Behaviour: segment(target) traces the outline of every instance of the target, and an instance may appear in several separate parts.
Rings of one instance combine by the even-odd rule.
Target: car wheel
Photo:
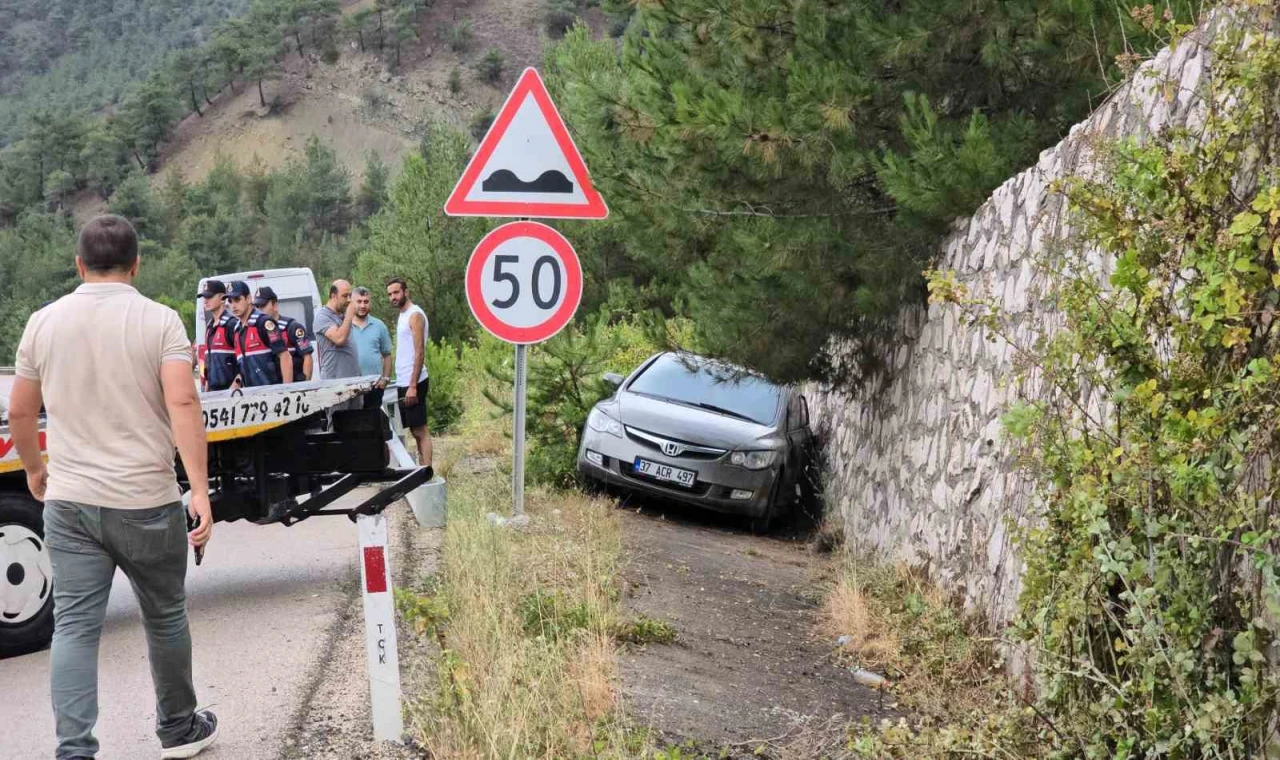
[[[44,540],[44,530],[41,504],[25,494],[0,491],[0,658],[22,655],[42,649],[50,643],[53,633],[53,583],[50,559]]]

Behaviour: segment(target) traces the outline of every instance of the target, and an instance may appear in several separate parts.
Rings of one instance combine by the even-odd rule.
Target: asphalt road
[[[188,565],[188,595],[194,645],[194,675],[201,707],[212,706],[220,720],[221,736],[209,758],[276,759],[295,718],[316,680],[339,628],[337,622],[357,584],[357,530],[345,517],[313,518],[292,527],[217,523],[214,538],[202,566]],[[102,745],[98,760],[129,760],[159,756],[159,743],[154,734],[154,701],[143,631],[132,590],[123,575],[117,573],[101,645],[99,681],[100,715],[96,733]],[[47,651],[0,662],[0,756],[6,760],[51,759],[55,745],[48,684],[49,655]],[[365,688],[363,661],[350,663],[358,676],[351,688]]]

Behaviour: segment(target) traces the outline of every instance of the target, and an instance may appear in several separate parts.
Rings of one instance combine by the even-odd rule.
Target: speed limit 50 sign
[[[490,232],[477,246],[468,263],[466,275],[466,294],[471,311],[484,328],[501,340],[522,345],[540,343],[554,336],[572,320],[581,300],[583,280],[579,259],[569,241],[551,227],[535,222],[519,221],[503,225]]]

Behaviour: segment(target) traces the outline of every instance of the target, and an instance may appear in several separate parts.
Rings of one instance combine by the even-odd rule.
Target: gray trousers
[[[55,756],[60,760],[81,756],[93,758],[100,747],[92,732],[98,717],[98,648],[112,582],[117,566],[127,576],[138,599],[143,618],[156,697],[157,734],[163,743],[176,743],[191,730],[196,701],[192,678],[192,648],[185,603],[185,578],[187,563],[186,519],[181,503],[141,510],[110,509],[50,500],[44,507],[45,537],[53,568],[55,628],[51,651],[51,689],[58,745]]]

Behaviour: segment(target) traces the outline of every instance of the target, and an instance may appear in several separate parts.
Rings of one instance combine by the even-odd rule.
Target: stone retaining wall
[[[885,366],[851,395],[823,387],[806,388],[814,426],[826,444],[828,504],[842,516],[847,541],[859,550],[875,550],[887,559],[927,565],[937,580],[998,623],[1008,620],[1016,605],[1021,566],[1011,543],[1010,524],[1033,512],[1031,484],[1016,471],[998,420],[1012,399],[1037,392],[1033,386],[1015,387],[1004,380],[1012,375],[1013,346],[963,326],[954,307],[909,308],[899,318],[899,339],[881,355]],[[1209,23],[1141,67],[1134,78],[1058,145],[1043,152],[1034,166],[1004,183],[971,218],[959,223],[940,251],[937,268],[954,271],[976,296],[996,297],[1012,316],[1017,343],[1026,344],[1037,328],[1054,318],[1040,298],[1047,276],[1037,265],[1054,246],[1070,239],[1070,216],[1061,197],[1050,189],[1054,180],[1093,172],[1094,146],[1128,136],[1140,138],[1164,127],[1196,123],[1200,104],[1197,91],[1206,70],[1206,44],[1222,19]],[[1098,268],[1108,268],[1098,255],[1086,253]]]

